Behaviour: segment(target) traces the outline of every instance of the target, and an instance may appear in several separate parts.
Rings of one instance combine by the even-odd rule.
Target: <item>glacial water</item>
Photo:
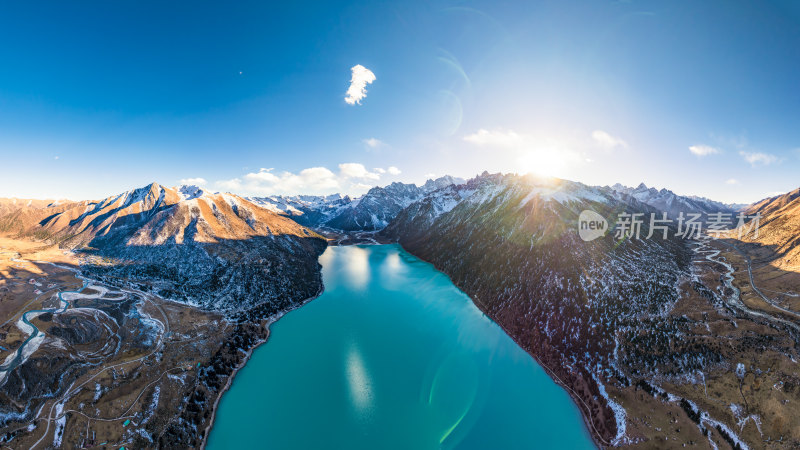
[[[210,450],[237,448],[302,449],[428,449],[447,448],[470,449],[575,449],[594,448],[578,410],[564,391],[551,380],[540,366],[485,315],[442,273],[394,245],[331,247],[321,256],[325,294],[273,323],[269,341],[257,349],[222,398],[208,444]]]

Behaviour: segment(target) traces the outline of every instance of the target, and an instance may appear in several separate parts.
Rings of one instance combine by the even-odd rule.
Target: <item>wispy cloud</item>
[[[376,80],[376,77],[373,72],[359,64],[351,68],[351,78],[350,85],[346,93],[345,102],[351,105],[361,104],[361,101],[365,98],[367,93],[366,86]]]
[[[518,145],[523,141],[522,137],[512,130],[507,130],[497,129],[492,131],[485,129],[479,129],[477,132],[464,136],[463,140],[472,144],[482,146],[510,147]]]
[[[360,193],[379,183],[381,176],[386,173],[393,174],[401,173],[396,167],[378,168],[368,171],[362,163],[343,163],[338,165],[338,174],[325,167],[313,167],[304,169],[296,173],[286,171],[275,174],[274,169],[263,168],[256,172],[247,173],[241,177],[218,181],[214,184],[221,189],[247,195],[302,194],[325,194],[337,192],[350,193]]]
[[[734,178],[731,178],[725,181],[725,183],[729,185],[734,185],[739,184],[739,182],[738,180]]]
[[[710,136],[713,140],[725,146],[733,147],[742,150],[746,149],[749,145],[749,141],[746,136],[742,134],[736,135],[731,135],[711,133]]]
[[[743,159],[754,167],[758,165],[769,165],[778,161],[778,157],[774,155],[761,152],[752,152],[740,151],[739,153],[743,158]]]
[[[199,186],[206,185],[208,181],[201,177],[197,177],[195,178],[186,178],[179,180],[180,184],[183,185],[194,185]]]
[[[361,140],[368,148],[373,149],[377,149],[385,146],[386,144],[382,141],[376,138],[370,138],[366,139]]]
[[[706,145],[693,145],[689,147],[690,152],[697,156],[701,157],[721,153],[720,149]]]
[[[627,148],[628,146],[627,142],[619,137],[613,136],[609,133],[605,131],[601,130],[596,130],[591,133],[591,136],[595,143],[601,147],[607,149]]]

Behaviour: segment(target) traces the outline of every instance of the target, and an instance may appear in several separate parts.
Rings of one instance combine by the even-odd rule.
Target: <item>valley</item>
[[[195,433],[189,429],[209,424],[208,414],[192,415],[186,408],[209,411],[221,391],[219,385],[242,362],[242,356],[229,347],[230,343],[242,340],[242,328],[218,313],[205,312],[184,304],[166,300],[140,291],[96,283],[80,275],[77,266],[55,265],[28,259],[31,255],[24,250],[3,261],[5,282],[2,287],[6,321],[0,328],[4,349],[13,352],[24,349],[28,359],[4,371],[0,395],[3,399],[4,444],[17,448],[127,446],[137,448],[178,445],[183,433]],[[22,344],[22,329],[14,322],[25,310],[46,311],[30,318],[39,336],[39,346],[33,351]],[[266,326],[260,323],[248,326],[248,340],[263,341],[266,337]],[[221,380],[209,380],[208,373],[216,370]]]
[[[173,190],[155,184],[98,202],[17,204],[15,200],[0,202],[2,229],[2,326],[0,330],[3,363],[0,381],[0,443],[16,448],[91,447],[173,448],[202,446],[212,423],[215,406],[237,370],[244,364],[253,348],[267,340],[269,323],[283,313],[316,296],[322,289],[317,258],[326,242],[316,234],[270,212],[231,197],[205,196],[196,190]]]
[[[317,258],[327,246],[395,244],[441,271],[560,385],[579,409],[597,447],[785,448],[800,443],[800,427],[790,419],[800,413],[800,380],[797,368],[800,326],[800,276],[794,267],[793,221],[782,211],[796,200],[792,195],[757,207],[764,211],[760,237],[732,230],[719,238],[684,239],[673,232],[665,239],[616,239],[612,229],[597,240],[582,241],[576,232],[579,212],[589,209],[612,221],[620,213],[652,214],[671,204],[670,217],[686,213],[733,213],[735,207],[699,198],[686,199],[664,189],[589,186],[565,180],[485,173],[467,181],[444,177],[425,184],[430,188],[389,185],[355,199],[340,196],[251,198],[207,192],[195,187],[167,188],[156,184],[98,202],[18,204],[1,201],[2,341],[2,440],[5,445],[39,448],[58,446],[198,447],[206,443],[222,395],[258,345],[267,341],[273,321],[319,295],[324,289]]]
[[[800,450],[800,1],[560,1],[114,2],[75,2],[6,2],[0,17],[0,256],[0,450],[100,449],[439,450],[623,449]]]

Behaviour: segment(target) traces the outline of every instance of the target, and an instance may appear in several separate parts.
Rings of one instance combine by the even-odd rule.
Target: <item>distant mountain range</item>
[[[447,176],[433,180],[429,180],[421,186],[411,184],[395,183],[382,187],[374,187],[365,195],[355,198],[340,194],[324,196],[311,196],[307,195],[289,196],[249,197],[250,201],[273,211],[291,218],[301,225],[317,228],[326,228],[343,231],[377,231],[386,227],[402,211],[419,201],[437,204],[439,209],[445,207],[440,196],[428,198],[431,193],[445,188],[452,193],[460,192],[460,188],[452,188],[467,183],[464,179]],[[669,218],[676,219],[680,213],[689,214],[701,213],[705,219],[708,214],[719,213],[733,214],[743,209],[746,205],[740,204],[726,204],[705,198],[693,196],[680,196],[669,190],[649,188],[643,183],[635,188],[628,187],[618,184],[608,187],[592,187],[596,192],[611,196],[623,202],[638,201],[653,208],[657,212],[667,212]],[[451,201],[457,198],[450,196]]]
[[[741,204],[725,204],[705,198],[696,196],[680,196],[669,190],[665,189],[658,190],[654,188],[648,188],[643,182],[635,188],[627,187],[617,183],[609,188],[621,195],[627,195],[652,207],[661,212],[667,212],[669,218],[677,218],[682,211],[684,214],[691,213],[709,214],[716,213],[732,213],[740,210],[747,205]]]
[[[364,195],[355,199],[339,194],[324,196],[290,196],[250,197],[251,201],[271,210],[288,216],[302,225],[313,227],[323,227],[346,231],[375,231],[384,228],[402,210],[414,202],[423,198],[426,194],[450,185],[464,183],[463,179],[447,176],[429,180],[421,186],[396,182],[384,187],[373,187]]]

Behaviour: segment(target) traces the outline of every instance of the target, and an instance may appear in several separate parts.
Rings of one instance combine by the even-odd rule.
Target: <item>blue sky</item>
[[[726,201],[747,202],[799,187],[800,147],[800,8],[796,2],[679,1],[575,2],[237,2],[27,2],[2,8],[0,28],[0,196],[98,198],[156,181],[170,186],[199,177],[210,190],[229,190],[245,194],[363,192],[368,186],[396,181],[420,182],[432,174],[474,175],[482,171],[537,172],[594,184],[646,184]],[[353,67],[360,65],[375,76],[359,104],[345,102]]]

